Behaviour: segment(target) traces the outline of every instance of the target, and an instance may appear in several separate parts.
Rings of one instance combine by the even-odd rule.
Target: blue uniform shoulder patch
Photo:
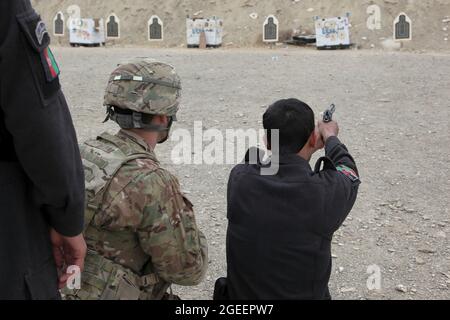
[[[43,21],[39,21],[36,26],[35,33],[36,37],[38,41],[39,45],[42,45],[44,37],[47,33],[48,36],[48,32],[45,24]]]

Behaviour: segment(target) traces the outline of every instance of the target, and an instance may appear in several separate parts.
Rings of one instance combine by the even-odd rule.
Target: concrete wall
[[[49,30],[53,31],[53,19],[58,11],[63,11],[67,22],[69,16],[67,10],[70,5],[79,5],[82,18],[106,18],[113,12],[119,17],[121,28],[121,39],[108,41],[112,45],[137,45],[171,47],[186,45],[186,16],[201,11],[204,17],[217,16],[224,19],[224,45],[243,47],[262,45],[262,28],[265,18],[273,13],[280,22],[280,40],[287,38],[295,31],[309,33],[314,31],[313,16],[323,17],[338,16],[351,12],[351,39],[359,48],[395,48],[401,45],[404,49],[446,51],[450,51],[449,35],[450,31],[450,0],[282,0],[277,1],[261,0],[167,0],[163,1],[145,0],[104,0],[35,0],[31,2],[47,23]],[[396,44],[392,42],[394,20],[401,12],[405,12],[412,21],[412,40]],[[164,21],[164,42],[149,42],[147,36],[147,22],[151,16],[156,14]],[[369,30],[368,23],[369,15],[366,10],[372,5],[380,6],[381,29]],[[68,34],[67,29],[65,37],[54,39],[54,43],[68,45]],[[253,13],[258,14],[256,19],[249,17]]]

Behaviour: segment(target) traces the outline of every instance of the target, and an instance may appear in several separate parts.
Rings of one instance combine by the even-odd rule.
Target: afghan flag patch
[[[59,77],[60,71],[59,67],[51,50],[48,46],[41,54],[41,60],[44,68],[47,81],[47,82],[51,82],[57,78]]]
[[[352,182],[356,182],[360,180],[358,175],[357,175],[355,171],[348,167],[344,165],[340,165],[335,168],[338,170],[338,171],[348,177]]]

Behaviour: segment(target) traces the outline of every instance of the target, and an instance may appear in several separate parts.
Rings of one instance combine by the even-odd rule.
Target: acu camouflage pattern
[[[105,94],[104,101],[104,106],[114,106],[119,108],[131,110],[142,113],[156,115],[175,116],[178,111],[181,98],[181,81],[174,68],[167,64],[153,60],[149,59],[132,62],[121,65],[111,74]],[[168,83],[173,85],[173,87],[154,83],[128,80],[114,80],[119,76],[134,76],[154,79]]]
[[[161,168],[153,152],[141,138],[128,131],[122,130],[116,135],[103,134],[95,140],[87,141],[81,148],[83,163],[85,170],[87,199],[85,236],[89,251],[85,263],[85,269],[82,274],[81,290],[63,292],[65,299],[104,299],[108,300],[131,299],[161,299],[171,284],[186,285],[196,285],[203,279],[208,263],[206,238],[197,228],[192,205],[186,197],[181,193],[179,183],[173,175]]]

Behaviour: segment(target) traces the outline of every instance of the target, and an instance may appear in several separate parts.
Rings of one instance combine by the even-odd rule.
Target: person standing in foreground
[[[86,223],[85,236],[89,247],[80,290],[64,291],[65,299],[98,300],[148,300],[177,299],[171,294],[166,294],[172,284],[190,286],[199,284],[205,275],[208,264],[206,238],[197,227],[192,204],[182,193],[177,178],[161,167],[154,151],[156,145],[166,141],[179,108],[181,96],[181,80],[171,65],[149,59],[122,64],[111,74],[105,95],[104,103],[107,108],[108,118],[114,121],[122,128],[116,135],[104,133],[95,139],[85,142],[81,147],[86,179],[87,207],[85,215]]]
[[[82,234],[84,198],[84,183],[82,165],[75,132],[67,105],[59,83],[59,69],[49,47],[50,38],[45,25],[27,0],[1,0],[0,5],[0,212],[0,299],[60,299],[58,287],[64,287],[69,275],[64,272],[67,266],[77,266],[82,270],[86,247]],[[57,266],[61,274],[58,281]]]
[[[355,162],[344,145],[338,139],[339,128],[336,122],[325,123],[321,121],[315,126],[314,113],[308,105],[296,99],[280,100],[269,107],[263,118],[264,127],[267,131],[267,149],[271,150],[271,131],[279,129],[279,172],[272,176],[261,175],[262,164],[254,164],[244,163],[237,166],[231,172],[228,188],[228,207],[227,256],[228,275],[226,287],[215,287],[231,300],[270,300],[331,299],[328,287],[332,264],[331,251],[331,243],[333,235],[343,223],[355,203],[360,182],[357,168]],[[326,157],[320,158],[313,172],[309,163],[313,154],[324,147]]]

